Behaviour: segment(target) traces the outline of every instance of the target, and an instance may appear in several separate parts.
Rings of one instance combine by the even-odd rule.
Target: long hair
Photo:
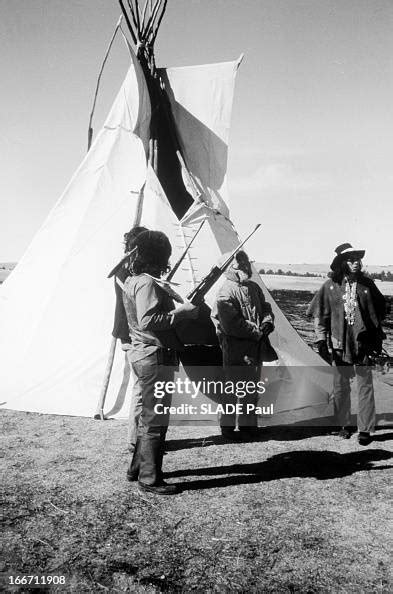
[[[168,262],[172,252],[171,245],[167,236],[163,233],[159,231],[145,231],[136,238],[134,245],[136,252],[135,256],[132,260],[131,265],[132,273],[136,275],[146,273],[159,278],[169,270]]]

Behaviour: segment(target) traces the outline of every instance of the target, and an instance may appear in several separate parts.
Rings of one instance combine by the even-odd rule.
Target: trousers
[[[229,411],[220,414],[219,422],[221,428],[230,428],[235,429],[237,420],[238,429],[248,428],[257,426],[257,418],[254,411],[247,413],[247,405],[250,404],[256,405],[257,401],[256,384],[260,377],[260,366],[248,365],[242,366],[232,366],[224,367],[224,376],[225,382],[233,384],[234,389],[232,394],[223,394],[221,403],[226,407],[229,405],[241,404],[243,412],[236,417],[236,412]]]
[[[128,434],[128,447],[131,452],[135,450],[139,421],[142,410],[142,397],[139,379],[135,372],[133,371],[133,385],[131,395],[129,411]],[[130,366],[131,370],[133,370],[130,359],[130,351],[127,351],[126,355],[127,359],[126,364]]]
[[[169,412],[161,412],[163,408],[171,405],[171,396],[165,393],[164,397],[158,399],[155,395],[155,383],[173,381],[174,373],[174,367],[160,365],[158,352],[153,352],[142,359],[132,363],[132,368],[139,383],[142,404],[137,433],[136,446],[133,454],[129,471],[133,474],[138,476],[140,482],[152,486],[160,484],[162,480],[162,464],[165,445],[165,441],[169,420]],[[154,409],[157,404],[162,404],[158,412]]]
[[[351,389],[350,382],[351,378],[356,377],[358,392],[358,411],[357,420],[359,432],[369,432],[374,430],[376,418],[375,400],[371,367],[364,365],[353,365],[334,362],[334,406],[335,420],[338,425],[342,427],[349,426],[351,418]]]

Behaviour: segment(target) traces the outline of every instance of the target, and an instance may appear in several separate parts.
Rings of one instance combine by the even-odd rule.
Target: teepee
[[[167,4],[166,0],[146,1],[142,8],[136,0],[128,0],[127,7],[120,1],[127,29],[130,68],[102,128],[92,143],[87,154],[18,265],[0,289],[0,399],[6,408],[44,413],[92,416],[96,410],[107,362],[114,308],[113,284],[107,278],[108,272],[122,255],[121,238],[134,223],[165,231],[173,246],[172,262],[176,262],[202,221],[206,221],[175,278],[187,294],[224,252],[229,252],[240,242],[230,215],[226,185],[228,138],[235,78],[241,59],[230,62],[178,68],[156,68],[153,50],[156,37]],[[268,293],[257,273],[254,279],[261,285],[273,307],[277,325],[271,339],[280,357],[280,367],[286,370],[275,399],[275,422],[288,422],[330,414],[329,401],[331,379],[319,357],[301,340]],[[106,398],[106,413],[126,417],[130,380],[124,365],[124,354],[117,348]],[[217,286],[206,297],[211,305]]]

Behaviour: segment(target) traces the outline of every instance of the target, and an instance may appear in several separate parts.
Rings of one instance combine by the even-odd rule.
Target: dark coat
[[[264,294],[259,285],[250,279],[242,281],[234,269],[230,268],[226,273],[226,279],[219,291],[212,312],[212,317],[223,354],[223,366],[245,365],[245,356],[259,364],[262,361],[271,361],[277,359],[276,354],[272,348],[268,339],[261,339],[260,329],[263,323],[268,322],[273,324],[274,320],[270,304],[266,302]]]
[[[386,304],[385,299],[371,279],[361,274],[357,280],[356,292],[357,302],[357,308],[353,327],[353,334],[359,350],[369,355],[375,351],[380,352],[384,335],[380,324],[386,314]],[[329,278],[322,286],[314,297],[307,311],[308,315],[315,317],[316,340],[330,340],[333,348],[339,350],[345,349],[347,326],[345,316],[343,297],[345,290],[345,279],[340,283]]]

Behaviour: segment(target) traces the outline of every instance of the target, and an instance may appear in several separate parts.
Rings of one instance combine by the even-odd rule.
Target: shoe
[[[249,426],[251,427],[243,427],[239,428],[240,439],[243,441],[252,441],[258,438],[259,432],[257,427]]]
[[[338,433],[339,434],[337,435],[343,439],[350,439],[351,437],[351,432],[349,428],[347,427],[342,427]]]
[[[235,441],[237,436],[237,435],[235,432],[235,428],[229,427],[222,427],[221,430],[221,436],[226,439],[233,441]]]
[[[369,445],[372,441],[372,437],[371,437],[369,432],[359,432],[358,437],[358,441],[359,445],[365,446]]]
[[[235,442],[244,442],[254,440],[256,434],[244,429],[237,430],[239,431],[231,430],[222,430],[221,433],[223,438],[228,441]]]
[[[128,481],[133,482],[138,480],[139,473],[136,471],[130,471],[128,470],[126,474],[126,477]]]
[[[148,485],[144,483],[139,481],[138,488],[140,492],[144,492],[153,493],[159,495],[172,495],[176,494],[180,492],[178,486],[174,484],[168,484],[163,481],[156,485]]]

